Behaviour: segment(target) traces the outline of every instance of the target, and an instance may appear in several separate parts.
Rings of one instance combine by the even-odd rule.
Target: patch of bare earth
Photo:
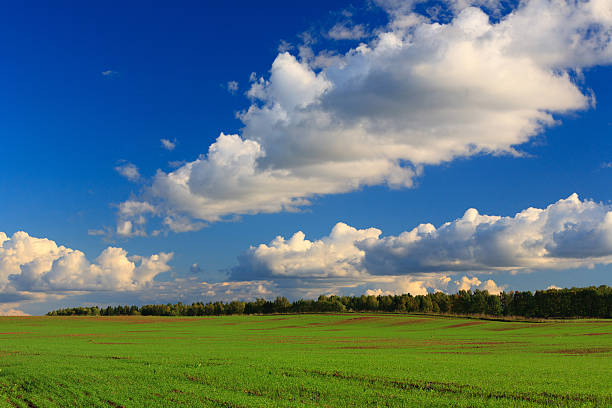
[[[474,322],[469,322],[451,325],[443,327],[443,329],[459,328],[485,324],[489,322],[480,321],[476,321]]]

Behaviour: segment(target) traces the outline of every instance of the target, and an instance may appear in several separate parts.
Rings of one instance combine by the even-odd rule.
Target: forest
[[[49,312],[47,316],[104,316],[127,315],[176,316],[203,316],[245,314],[306,313],[343,312],[436,313],[466,315],[514,316],[532,318],[572,318],[579,317],[612,318],[612,287],[603,285],[581,288],[559,289],[550,289],[536,292],[526,291],[503,292],[497,295],[480,290],[470,291],[463,290],[453,294],[447,294],[440,292],[414,296],[407,294],[400,295],[358,296],[319,296],[317,300],[298,300],[291,303],[286,297],[278,297],[274,300],[258,299],[254,301],[209,302],[209,303],[198,302],[188,305],[180,302],[173,304],[154,304],[139,306],[76,307],[60,309]]]

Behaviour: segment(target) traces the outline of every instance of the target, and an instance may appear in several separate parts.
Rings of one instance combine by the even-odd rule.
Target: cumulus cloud
[[[232,277],[239,278],[246,276],[255,276],[259,278],[280,277],[355,277],[365,274],[361,264],[366,253],[354,244],[370,238],[376,240],[382,232],[375,228],[359,230],[342,223],[337,223],[333,228],[330,235],[319,240],[311,241],[305,239],[305,234],[300,231],[287,240],[280,236],[276,237],[269,245],[263,244],[252,248],[244,255],[240,257],[240,266],[234,269]]]
[[[227,89],[230,93],[234,94],[239,89],[239,85],[237,81],[229,81],[227,84]]]
[[[594,95],[575,79],[584,68],[612,63],[612,4],[608,1],[530,0],[522,2],[512,11],[494,18],[501,8],[497,1],[446,1],[448,16],[444,20],[415,12],[414,2],[383,1],[390,20],[388,24],[374,30],[376,36],[346,52],[331,50],[312,51],[310,43],[299,47],[299,56],[281,51],[272,64],[268,77],[253,76],[248,94],[252,105],[238,116],[245,125],[240,135],[221,134],[205,154],[171,172],[158,171],[147,193],[159,209],[160,217],[171,213],[212,223],[233,215],[291,211],[309,204],[313,197],[352,191],[364,186],[385,184],[393,188],[410,187],[425,165],[434,165],[478,154],[520,154],[516,148],[559,121],[557,115],[586,109],[594,105]]]
[[[7,303],[3,304],[0,304],[0,316],[29,316],[29,314],[19,309],[20,305],[19,303]]]
[[[579,199],[576,193],[567,198],[550,205],[544,209],[529,208],[511,217],[480,215],[476,209],[468,209],[461,218],[444,224],[437,228],[430,224],[422,224],[411,230],[398,235],[375,240],[364,240],[356,245],[366,253],[362,264],[374,274],[403,274],[428,272],[517,270],[544,269],[566,269],[574,267],[585,267],[595,263],[612,263],[612,212],[609,206],[591,201]]]
[[[116,71],[108,69],[110,70],[101,71],[101,75],[105,77],[109,77],[117,75],[119,73]]]
[[[206,224],[202,222],[195,221],[195,222],[186,217],[178,215],[176,216],[169,215],[163,220],[163,224],[167,226],[171,231],[176,232],[185,232],[198,231],[206,226]]]
[[[170,269],[168,262],[172,259],[173,253],[159,253],[149,257],[131,256],[122,248],[108,247],[91,263],[83,252],[62,246],[49,239],[32,237],[25,232],[19,230],[10,237],[0,231],[0,293],[57,292],[102,291],[133,291],[149,287],[157,275]]]
[[[479,288],[487,291],[492,294],[498,294],[502,292],[506,289],[506,285],[502,285],[500,286],[490,279],[481,284]]]
[[[160,253],[147,257],[129,256],[123,248],[108,247],[92,262],[80,251],[62,246],[49,239],[33,237],[22,231],[9,236],[0,232],[0,314],[22,314],[28,307],[44,312],[41,305],[52,300],[56,304],[108,303],[135,303],[224,300],[266,298],[282,295],[292,298],[314,298],[321,294],[393,294],[410,293],[414,295],[437,291],[454,292],[459,285],[449,277],[441,273],[412,274],[408,276],[375,275],[364,269],[360,262],[365,253],[354,243],[379,237],[380,231],[373,229],[359,230],[340,223],[328,237],[312,242],[299,233],[287,241],[279,237],[269,244],[253,248],[221,282],[205,282],[196,277],[204,271],[197,263],[190,267],[191,276],[160,280],[155,279],[162,273],[169,271],[173,253]],[[483,284],[477,279],[470,279],[470,286],[489,289],[498,287],[490,280]]]
[[[175,139],[172,141],[168,139],[162,138],[160,141],[164,149],[171,151],[175,149],[177,141]]]
[[[145,201],[130,200],[121,203],[119,206],[118,216],[119,218],[116,229],[116,234],[123,237],[146,236],[145,225],[147,220],[146,216],[150,214],[155,214],[158,210],[152,205]]]
[[[93,261],[88,260],[83,252],[60,245],[50,239],[33,237],[22,230],[10,236],[0,231],[0,315],[28,315],[24,310],[35,310],[39,313],[49,310],[44,305],[50,301],[54,304],[75,305],[94,302],[99,304],[118,303],[145,303],[174,302],[178,300],[193,301],[252,299],[280,294],[280,290],[274,282],[266,280],[248,280],[225,282],[204,282],[194,276],[169,280],[157,280],[158,275],[171,270],[169,263],[173,257],[172,253],[160,253],[149,256],[130,255],[122,248],[108,247]],[[195,263],[191,269],[195,275],[203,271]]]
[[[114,168],[120,175],[124,177],[130,181],[137,182],[140,178],[140,174],[137,166],[133,164],[128,162],[129,163],[124,163],[119,165]]]
[[[336,224],[329,236],[313,241],[308,240],[302,232],[296,232],[289,240],[279,236],[269,243],[251,247],[239,260],[231,275],[235,279],[300,279],[311,278],[351,279],[357,282],[373,281],[376,276],[393,276],[392,284],[397,285],[397,277],[412,276],[406,283],[425,282],[427,277],[447,280],[439,283],[450,283],[446,275],[468,273],[489,273],[500,271],[551,269],[565,269],[612,263],[612,207],[580,198],[575,193],[565,199],[560,200],[543,209],[529,208],[511,216],[496,216],[480,215],[476,209],[468,209],[461,218],[445,223],[437,228],[431,224],[421,224],[396,236],[381,237],[382,232],[377,228],[357,229],[342,223]],[[476,277],[464,277],[454,282],[457,290],[475,288],[498,292],[504,289],[491,280],[482,282]],[[425,286],[436,287],[430,282]]]
[[[279,53],[282,53],[293,50],[295,47],[290,43],[284,40],[281,40],[277,49]],[[253,80],[253,77],[250,79]]]
[[[351,25],[345,22],[346,23],[337,23],[329,30],[328,35],[331,38],[335,40],[358,40],[367,37],[368,35],[367,31],[363,25],[359,24],[355,25]]]
[[[457,283],[458,290],[469,290],[474,286],[478,286],[482,283],[479,279],[475,277],[471,277],[463,276],[460,281],[455,281],[456,285]]]

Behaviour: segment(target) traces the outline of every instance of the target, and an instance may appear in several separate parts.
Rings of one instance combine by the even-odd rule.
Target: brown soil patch
[[[403,319],[400,321],[396,321],[390,324],[390,326],[398,326],[415,324],[426,323],[431,321],[431,319]]]
[[[447,326],[443,327],[443,329],[447,329],[465,327],[479,325],[487,323],[488,322],[479,321],[475,321],[477,322],[469,322],[458,324]]]
[[[497,331],[501,332],[505,331],[509,331],[528,328],[539,327],[541,328],[542,326],[538,324],[518,324],[514,325],[505,327],[500,327],[490,328],[487,330],[493,331]]]
[[[428,352],[428,354],[446,354],[467,355],[488,355],[493,354],[492,352],[488,351],[478,351],[480,352],[472,351],[431,351],[433,352]]]
[[[160,332],[163,330],[128,330],[125,332],[132,333],[149,333],[156,332]]]
[[[177,323],[181,322],[184,323],[189,323],[207,321],[213,318],[211,317],[200,316],[196,317],[183,317],[161,316],[106,316],[94,317],[74,316],[69,317],[62,317],[60,318],[84,319],[95,319],[129,323],[132,324],[142,324],[165,323],[170,323],[168,322]],[[59,318],[61,317],[55,317],[53,318]]]
[[[349,346],[337,347],[337,349],[384,349],[395,348],[399,348],[399,346],[383,346],[377,345],[379,346]]]
[[[154,337],[157,339],[188,339],[191,337],[181,336],[163,336],[159,337]]]
[[[381,317],[371,316],[362,316],[360,317],[347,319],[339,321],[333,322],[332,324],[338,325],[345,324],[349,324],[358,323],[366,321],[372,321],[379,320],[383,319]]]
[[[588,333],[583,335],[588,336],[595,336],[604,335],[608,335],[612,334],[612,333]]]

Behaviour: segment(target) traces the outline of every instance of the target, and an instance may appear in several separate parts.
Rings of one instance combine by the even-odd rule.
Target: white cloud
[[[480,288],[481,289],[487,290],[490,294],[498,294],[505,290],[506,289],[506,285],[504,285],[498,286],[493,280],[489,279],[482,284]]]
[[[282,53],[293,50],[295,47],[290,43],[284,40],[281,40],[277,49],[279,53]],[[253,76],[251,76],[251,83],[253,79]],[[254,73],[250,74],[253,75]]]
[[[164,149],[171,151],[175,149],[177,142],[175,138],[173,141],[172,141],[168,139],[162,138],[160,141]]]
[[[478,278],[474,277],[468,278],[467,276],[463,276],[460,281],[454,281],[457,285],[458,290],[469,290],[473,287],[478,287],[482,283]]]
[[[155,279],[160,274],[170,270],[171,253],[161,253],[147,257],[131,256],[122,248],[108,247],[91,263],[83,252],[62,246],[49,239],[31,237],[26,232],[17,232],[10,237],[0,232],[0,314],[22,314],[24,309],[41,310],[45,302],[61,300],[64,305],[88,303],[135,303],[224,300],[266,298],[283,295],[293,298],[314,298],[321,294],[396,294],[409,293],[416,295],[438,290],[454,292],[456,288],[451,279],[443,274],[413,274],[409,276],[375,276],[357,266],[363,253],[352,243],[378,236],[381,232],[374,229],[359,230],[340,224],[330,236],[315,242],[307,241],[299,234],[287,241],[278,238],[268,246],[264,245],[252,250],[261,259],[260,267],[272,269],[256,271],[252,268],[247,271],[251,277],[239,275],[240,271],[234,270],[229,280],[218,282],[203,282],[194,276],[167,281]],[[198,264],[192,264],[190,271],[196,275],[203,271]],[[286,262],[274,258],[274,251],[278,251],[277,258],[286,258]],[[496,287],[493,281],[487,281],[488,287]],[[244,258],[240,267],[246,267]],[[472,284],[481,284],[475,278]]]
[[[444,224],[437,228],[430,224],[422,224],[410,231],[395,236],[367,240],[357,243],[357,247],[365,251],[363,266],[373,274],[404,274],[429,272],[496,271],[547,269],[567,269],[577,267],[587,267],[594,263],[608,264],[612,262],[612,210],[609,206],[586,200],[582,201],[574,194],[566,199],[560,200],[544,209],[529,208],[511,217],[480,215],[476,209],[468,209],[461,218]]]
[[[206,226],[206,224],[201,222],[196,221],[192,221],[188,218],[183,216],[178,215],[178,216],[166,216],[163,222],[171,231],[176,232],[185,232],[198,231]]]
[[[399,295],[408,293],[414,296],[419,295],[424,295],[430,292],[440,291],[447,292],[457,292],[451,281],[447,276],[441,275],[431,275],[429,276],[412,277],[400,276],[391,276],[381,280],[381,277],[368,277],[360,286],[364,288],[373,288],[361,292],[370,295]],[[354,292],[358,294],[362,293]]]
[[[333,228],[330,235],[314,242],[305,239],[305,234],[299,231],[287,240],[280,236],[276,237],[269,245],[263,244],[251,248],[240,260],[241,266],[234,269],[233,277],[257,276],[258,278],[285,277],[357,277],[365,273],[361,265],[365,252],[356,247],[355,243],[369,238],[378,239],[381,231],[374,228],[359,230],[342,223],[337,223]]]
[[[127,220],[118,223],[117,226],[116,231],[118,235],[123,236],[130,236],[139,235],[134,233],[133,229],[133,225],[131,221]]]
[[[138,236],[146,236],[145,225],[147,220],[146,215],[151,214],[155,214],[158,210],[152,205],[145,201],[129,200],[119,204],[118,219],[116,230],[117,235],[125,237]]]
[[[365,293],[366,296],[375,296],[392,295],[393,293],[389,291],[384,291],[381,289],[368,289]]]
[[[563,288],[553,285],[551,285],[547,287],[546,290],[552,290],[552,289],[556,290],[560,290]]]
[[[612,263],[612,207],[586,200],[582,201],[574,194],[543,209],[529,208],[511,217],[480,215],[476,209],[468,209],[461,218],[445,223],[437,228],[431,224],[422,224],[397,236],[380,237],[382,231],[372,228],[359,230],[342,223],[336,224],[329,236],[313,241],[308,240],[302,232],[297,232],[289,240],[279,236],[269,243],[252,247],[239,258],[239,265],[232,270],[232,279],[351,279],[355,283],[375,280],[377,276],[393,276],[392,284],[397,284],[397,277],[413,275],[412,281],[425,281],[427,276],[439,279],[447,275],[468,272],[488,273],[500,271],[551,269],[565,269]],[[482,282],[476,277],[464,277],[455,282],[458,289],[477,287],[497,292],[503,289],[490,280]],[[428,287],[436,287],[430,283]]]
[[[91,263],[83,252],[58,245],[50,239],[30,237],[26,232],[20,231],[9,237],[0,232],[0,295],[12,294],[25,296],[29,293],[67,293],[87,291],[134,291],[143,289],[151,286],[155,277],[161,273],[169,270],[168,262],[172,259],[173,253],[159,253],[149,257],[131,256],[122,248],[108,247]]]
[[[4,304],[0,304],[0,316],[28,316],[30,315],[18,308],[21,307],[20,303],[6,303]]]
[[[116,71],[108,69],[110,70],[101,71],[101,75],[105,77],[109,77],[117,75],[119,73]]]
[[[229,81],[227,84],[227,90],[231,93],[233,94],[239,89],[239,85],[237,81]]]
[[[335,40],[358,40],[367,37],[368,35],[367,31],[363,25],[359,24],[355,25],[351,25],[345,22],[343,23],[337,23],[329,30],[328,35],[331,38]]]
[[[137,166],[131,163],[124,163],[115,167],[115,170],[121,175],[130,181],[136,182],[136,181],[140,180],[140,174]]]
[[[467,6],[474,4],[485,5],[489,11],[499,8],[496,1],[463,1],[450,1],[451,16],[447,22],[434,21],[405,7],[415,2],[385,2],[391,20],[388,25],[378,28],[372,40],[342,54],[332,50],[323,50],[317,54],[306,44],[300,48],[300,59],[284,51],[275,58],[268,78],[253,76],[248,93],[253,104],[240,115],[245,127],[240,135],[221,134],[206,154],[168,173],[158,171],[148,192],[162,216],[177,215],[213,222],[227,216],[292,210],[309,204],[314,196],[352,191],[363,186],[385,184],[394,187],[410,187],[424,165],[434,165],[478,154],[518,154],[516,148],[558,121],[554,115],[586,109],[594,105],[593,95],[574,80],[572,74],[590,66],[612,63],[612,6],[609,0],[574,1],[552,0],[533,0],[522,2],[515,10],[499,19],[492,19],[479,8]]]

